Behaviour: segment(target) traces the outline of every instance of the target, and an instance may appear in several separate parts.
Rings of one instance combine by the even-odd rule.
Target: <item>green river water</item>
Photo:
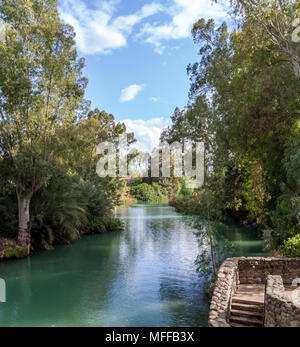
[[[7,303],[0,303],[0,326],[81,326],[128,327],[159,326],[163,327],[206,326],[209,306],[207,297],[203,294],[203,280],[196,270],[195,261],[199,252],[197,238],[190,224],[191,218],[180,215],[171,207],[162,205],[135,205],[131,207],[118,209],[117,213],[124,223],[125,227],[124,231],[87,237],[69,246],[61,246],[50,252],[40,252],[27,259],[0,264],[0,277],[6,281],[7,291]],[[236,244],[235,256],[256,256],[263,255],[263,244],[254,231],[235,225],[227,225],[226,236]]]

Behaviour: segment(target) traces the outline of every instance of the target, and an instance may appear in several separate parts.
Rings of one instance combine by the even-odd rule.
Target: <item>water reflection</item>
[[[197,238],[190,224],[191,218],[178,215],[172,207],[155,205],[136,205],[131,208],[120,208],[118,214],[124,222],[125,228],[124,232],[111,233],[86,238],[68,247],[58,247],[54,252],[42,252],[28,259],[0,264],[0,276],[7,281],[7,303],[0,305],[0,326],[207,326],[208,302],[203,292],[203,280],[196,271],[195,260],[199,252]],[[253,234],[247,235],[235,226],[230,226],[228,234],[237,244],[237,250],[245,255],[259,255],[262,251],[261,244]]]

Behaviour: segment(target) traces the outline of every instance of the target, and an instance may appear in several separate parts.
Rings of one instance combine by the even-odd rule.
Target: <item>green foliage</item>
[[[284,242],[283,246],[281,248],[282,253],[287,257],[300,257],[300,234],[297,235],[291,238]]]
[[[34,0],[3,0],[0,4],[0,19],[6,23],[4,37],[0,44],[0,169],[0,236],[17,238],[18,244],[28,249],[35,248],[49,248],[58,243],[67,243],[85,233],[97,218],[106,218],[112,213],[112,209],[119,199],[120,180],[110,178],[100,179],[96,173],[96,165],[99,158],[96,152],[97,144],[106,141],[114,141],[118,136],[126,131],[125,124],[115,122],[113,115],[99,110],[90,110],[89,103],[83,97],[88,80],[82,76],[85,61],[77,57],[74,28],[60,21],[57,0],[38,1]],[[117,227],[117,223],[110,222],[112,230]],[[129,141],[134,141],[132,133]]]
[[[293,23],[295,19],[300,17],[300,5],[298,0],[262,0],[258,1],[248,0],[231,0],[231,4],[233,8],[232,12],[237,15],[236,18],[241,24],[248,20],[251,24],[250,26],[251,34],[251,39],[256,41],[257,47],[262,47],[265,41],[268,41],[272,43],[272,49],[284,53],[294,70],[295,75],[300,79],[300,63],[299,59],[300,53],[299,43],[292,40],[292,34],[295,29]]]
[[[224,207],[222,199],[222,190],[220,184],[222,181],[218,181],[216,176],[215,179],[210,181],[210,185],[207,184],[205,188],[195,190],[186,188],[185,181],[186,183],[186,177],[181,180],[179,193],[170,201],[170,204],[175,207],[177,211],[186,214],[191,215],[195,215],[199,216],[204,219],[208,218],[212,220],[223,219],[224,215],[223,207]]]
[[[300,145],[299,133],[300,103],[300,82],[299,47],[292,44],[289,36],[292,32],[291,24],[294,14],[300,10],[298,1],[241,1],[234,1],[238,15],[239,29],[229,33],[226,22],[217,27],[213,20],[199,19],[192,29],[194,41],[199,47],[200,61],[187,66],[191,81],[190,100],[187,109],[181,111],[176,109],[172,118],[173,125],[163,132],[162,139],[170,143],[184,139],[205,142],[206,156],[205,190],[212,192],[213,200],[212,218],[232,217],[240,221],[247,220],[273,230],[269,235],[268,243],[277,249],[287,239],[299,233],[300,209],[299,199]],[[202,215],[205,208],[205,195],[201,191],[189,192],[183,191],[172,199],[172,204],[180,211]],[[292,19],[287,23],[288,18]]]
[[[177,211],[184,214],[195,215],[200,214],[201,212],[201,207],[197,198],[197,196],[193,195],[179,195],[171,200],[170,203],[171,206],[175,207]]]
[[[201,277],[201,278],[205,278],[205,290],[208,294],[214,286],[216,282],[217,278],[217,274],[220,268],[223,263],[227,258],[232,256],[234,248],[233,243],[229,241],[224,237],[218,233],[218,229],[216,223],[209,224],[206,220],[206,222],[202,222],[196,223],[195,226],[198,230],[196,234],[199,246],[200,252],[198,255],[195,263],[197,267],[197,271]]]
[[[57,2],[53,0],[40,1],[30,0],[19,0],[15,1],[3,0],[0,5],[0,18],[5,24],[4,38],[0,43],[0,112],[1,116],[0,129],[1,166],[5,168],[8,181],[14,184],[18,199],[19,209],[19,231],[18,240],[21,246],[30,248],[29,209],[32,196],[40,189],[46,186],[56,172],[56,167],[64,153],[63,140],[57,133],[68,127],[75,122],[84,106],[83,96],[87,81],[82,75],[84,60],[78,59],[74,40],[75,34],[71,26],[62,23],[59,17]]]
[[[31,225],[33,244],[36,248],[46,248],[61,243],[67,243],[79,237],[83,233],[100,233],[110,229],[110,219],[113,227],[113,219],[108,218],[112,211],[113,204],[111,196],[102,188],[90,182],[79,181],[75,178],[65,177],[57,177],[48,187],[40,190],[33,198],[31,212]]]
[[[45,247],[44,245],[50,246],[61,243],[67,243],[79,237],[80,230],[85,228],[88,222],[88,214],[87,203],[88,195],[86,191],[82,189],[81,185],[67,180],[67,182],[53,182],[46,188],[39,191],[33,198],[31,210],[31,223],[32,239],[33,245],[37,248]]]
[[[113,217],[109,216],[111,217],[108,217],[104,218],[104,224],[107,231],[118,231],[123,230],[124,227],[120,219]]]
[[[270,194],[268,194],[266,187],[266,179],[265,174],[262,167],[260,163],[247,163],[243,172],[242,178],[241,191],[241,195],[244,201],[244,206],[248,214],[248,218],[254,221],[258,224],[262,225],[266,222],[267,214],[266,208],[268,202],[271,198]]]
[[[285,155],[283,163],[287,174],[287,181],[281,185],[281,189],[282,193],[278,200],[278,203],[276,209],[272,214],[272,220],[274,227],[274,247],[278,247],[286,240],[300,233],[300,174],[299,176],[300,168],[300,124],[298,120],[293,128],[293,133],[286,147]]]
[[[200,219],[194,223],[194,228],[198,230],[196,234],[198,237],[198,241],[201,251],[197,258],[196,262],[199,272],[206,280],[207,289],[214,284],[217,279],[217,274],[221,265],[224,261],[231,253],[230,253],[233,249],[233,244],[222,235],[219,232],[220,223],[216,220],[220,218],[218,214],[221,210],[218,211],[216,201],[216,196],[214,192],[207,188],[201,192],[200,199],[201,202]]]
[[[166,200],[166,196],[164,195],[162,191],[162,187],[158,184],[153,182],[152,185],[145,183],[138,184],[131,187],[131,193],[138,201],[149,202],[161,202],[165,200]]]
[[[9,248],[5,249],[4,254],[4,259],[18,259],[23,258],[28,256],[28,250],[27,248],[23,248],[15,247],[13,248]]]
[[[232,216],[239,220],[250,220],[266,227],[268,244],[277,249],[300,233],[300,79],[299,44],[291,43],[292,20],[300,14],[299,1],[261,0],[232,0],[233,10],[238,15],[239,29],[230,33],[226,23],[216,26],[213,20],[199,19],[192,29],[193,41],[199,46],[200,60],[188,66],[191,84],[189,105],[185,110],[176,109],[172,118],[173,125],[163,132],[162,139],[170,143],[184,139],[205,143],[206,153],[205,188],[193,191],[185,188],[183,179],[174,178],[142,181],[131,187],[130,192],[138,201],[157,202],[167,199],[181,212],[198,215],[208,222]],[[0,19],[6,23],[4,39],[0,44],[0,236],[17,237],[20,245],[30,248],[30,235],[35,248],[48,247],[60,242],[69,242],[84,232],[101,232],[104,224],[105,230],[117,230],[120,226],[118,221],[109,218],[113,207],[119,200],[123,182],[116,179],[99,179],[95,171],[98,159],[95,146],[104,141],[113,141],[126,130],[124,124],[116,123],[112,115],[100,110],[91,110],[83,95],[88,81],[82,76],[85,61],[77,57],[74,29],[59,19],[57,0],[3,0],[0,4]],[[214,247],[211,231],[209,244]],[[130,133],[130,142],[135,140]]]
[[[98,218],[100,217],[94,217],[89,221],[88,232],[90,234],[97,234],[102,233],[106,231],[111,231],[109,232],[115,231],[119,231],[123,229],[123,227],[122,223],[118,218],[110,217]]]
[[[90,234],[98,234],[102,233],[106,231],[106,227],[105,226],[102,218],[97,217],[93,217],[93,219],[92,217],[89,223],[88,230],[89,235]]]

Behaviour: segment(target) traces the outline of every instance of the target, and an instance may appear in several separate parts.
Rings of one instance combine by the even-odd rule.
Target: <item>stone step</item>
[[[264,314],[259,312],[255,312],[247,311],[236,310],[232,309],[231,312],[231,316],[239,317],[252,318],[262,319],[264,318]]]
[[[236,310],[245,311],[250,312],[248,311],[254,312],[264,313],[264,309],[262,305],[250,305],[239,303],[232,303],[231,308],[231,309]]]
[[[264,303],[257,301],[243,298],[239,296],[234,296],[232,299],[232,303],[236,304],[243,304],[247,305],[260,307],[264,307]]]
[[[255,326],[249,326],[241,324],[231,322],[230,325],[232,327],[239,327],[244,328],[253,327]]]
[[[263,320],[261,319],[249,318],[243,317],[239,317],[231,316],[230,318],[230,322],[235,323],[242,324],[240,325],[255,327],[262,327],[263,325]]]

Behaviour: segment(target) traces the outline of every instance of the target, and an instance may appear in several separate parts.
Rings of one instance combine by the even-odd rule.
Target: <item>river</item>
[[[171,207],[163,205],[140,205],[124,208],[118,208],[117,213],[126,226],[124,231],[86,237],[68,246],[61,246],[52,251],[38,253],[27,259],[2,263],[0,267],[0,277],[5,279],[7,288],[7,303],[0,303],[0,326],[79,326],[128,327],[159,326],[163,327],[206,326],[207,322],[209,306],[207,297],[203,293],[203,280],[196,270],[195,261],[199,252],[197,238],[190,222],[192,217],[181,216]],[[227,225],[227,237],[235,243],[237,256],[256,256],[263,255],[263,245],[254,231],[235,225]]]

